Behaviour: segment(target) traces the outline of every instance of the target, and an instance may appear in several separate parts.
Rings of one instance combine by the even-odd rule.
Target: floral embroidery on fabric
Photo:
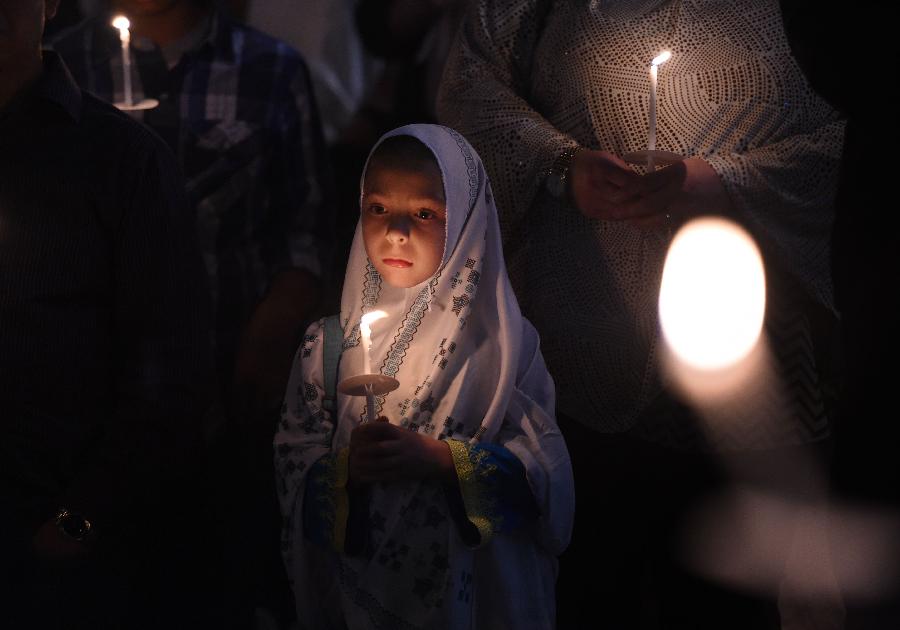
[[[345,593],[349,593],[354,604],[365,611],[373,629],[380,630],[426,630],[423,628],[410,624],[400,617],[385,609],[374,596],[359,587],[359,576],[347,563],[341,563],[339,577],[342,589]]]
[[[470,300],[468,295],[464,294],[459,296],[453,296],[453,305],[452,310],[458,317],[463,309],[469,304]]]
[[[457,592],[457,600],[468,603],[471,599],[473,583],[473,574],[467,571],[463,571],[460,573],[459,588]]]
[[[442,440],[464,435],[465,425],[463,422],[457,421],[451,416],[447,416],[442,425],[442,430],[437,439]]]
[[[348,502],[346,490],[346,473],[347,455],[340,453],[325,456],[316,462],[311,470],[308,479],[305,511],[312,514],[312,522],[308,524],[308,535],[312,535],[315,530],[324,539],[317,541],[321,544],[326,543],[338,552],[343,550],[348,510]]]
[[[304,335],[302,342],[301,358],[307,358],[310,356],[313,347],[317,341],[318,337],[314,335]]]

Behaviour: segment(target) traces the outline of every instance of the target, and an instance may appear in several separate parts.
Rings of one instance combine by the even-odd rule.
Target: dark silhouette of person
[[[0,4],[0,529],[0,595],[4,628],[175,627],[200,624],[199,590],[191,583],[203,561],[196,514],[197,452],[202,443],[201,420],[210,400],[212,365],[207,333],[209,312],[204,270],[174,156],[156,136],[109,105],[79,89],[58,55],[40,49],[43,26],[56,12],[59,0],[10,0]]]

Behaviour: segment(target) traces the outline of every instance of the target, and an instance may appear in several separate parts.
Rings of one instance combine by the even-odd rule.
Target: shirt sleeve
[[[449,507],[462,539],[471,546],[476,547],[486,543],[494,534],[513,531],[529,523],[538,516],[538,510],[528,484],[524,466],[508,449],[496,444],[470,444],[457,440],[448,440],[458,480],[458,491],[454,487],[448,494]]]
[[[526,528],[545,550],[554,555],[561,554],[570,541],[574,514],[574,482],[570,459],[563,437],[555,421],[555,388],[539,349],[538,335],[531,324],[525,319],[522,354],[516,387],[511,397],[504,422],[496,442],[486,444],[449,441],[458,477],[462,509],[455,507],[453,493],[448,493],[451,510],[464,542],[474,547],[484,546],[492,536]]]
[[[577,142],[570,136],[561,132],[528,102],[528,81],[534,61],[534,52],[542,23],[551,3],[547,0],[478,0],[472,3],[449,55],[438,97],[437,109],[439,122],[462,132],[477,149],[490,175],[498,201],[497,205],[505,241],[509,241],[544,184],[546,175],[556,158],[567,148],[577,146]]]
[[[261,226],[262,255],[270,279],[280,271],[291,268],[303,269],[320,278],[329,266],[333,239],[334,217],[330,196],[330,179],[329,162],[308,70],[300,57],[288,57],[283,63],[291,72],[285,72],[282,81],[277,82],[279,93],[271,121],[273,150],[267,166],[266,188],[270,197],[269,208]]]
[[[123,138],[122,145],[132,144],[119,161],[121,168],[112,176],[114,190],[109,216],[116,217],[108,226],[112,233],[110,254],[113,292],[110,324],[113,340],[110,361],[111,407],[101,426],[99,439],[86,459],[88,463],[68,489],[62,505],[95,519],[99,530],[133,520],[136,507],[168,499],[163,495],[194,461],[202,439],[202,421],[212,399],[209,291],[191,214],[187,208],[182,181],[173,154],[158,140],[142,133]]]
[[[767,260],[775,262],[801,282],[819,303],[833,308],[833,294],[830,269],[830,247],[845,123],[837,119],[837,114],[830,110],[805,131],[766,145],[751,147],[742,152],[719,153],[707,156],[707,160],[719,176],[733,204],[759,241]]]

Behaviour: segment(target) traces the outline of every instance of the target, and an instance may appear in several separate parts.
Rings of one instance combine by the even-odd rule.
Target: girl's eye
[[[434,218],[437,216],[435,212],[425,209],[421,209],[416,212],[416,217],[423,220],[429,220]]]
[[[369,211],[371,214],[378,215],[384,214],[386,211],[384,207],[379,205],[372,205],[369,207]]]

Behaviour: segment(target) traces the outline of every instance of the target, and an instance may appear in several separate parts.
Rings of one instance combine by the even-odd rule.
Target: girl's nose
[[[390,222],[386,236],[390,243],[397,245],[404,245],[409,239],[409,222],[406,218],[400,217]]]

